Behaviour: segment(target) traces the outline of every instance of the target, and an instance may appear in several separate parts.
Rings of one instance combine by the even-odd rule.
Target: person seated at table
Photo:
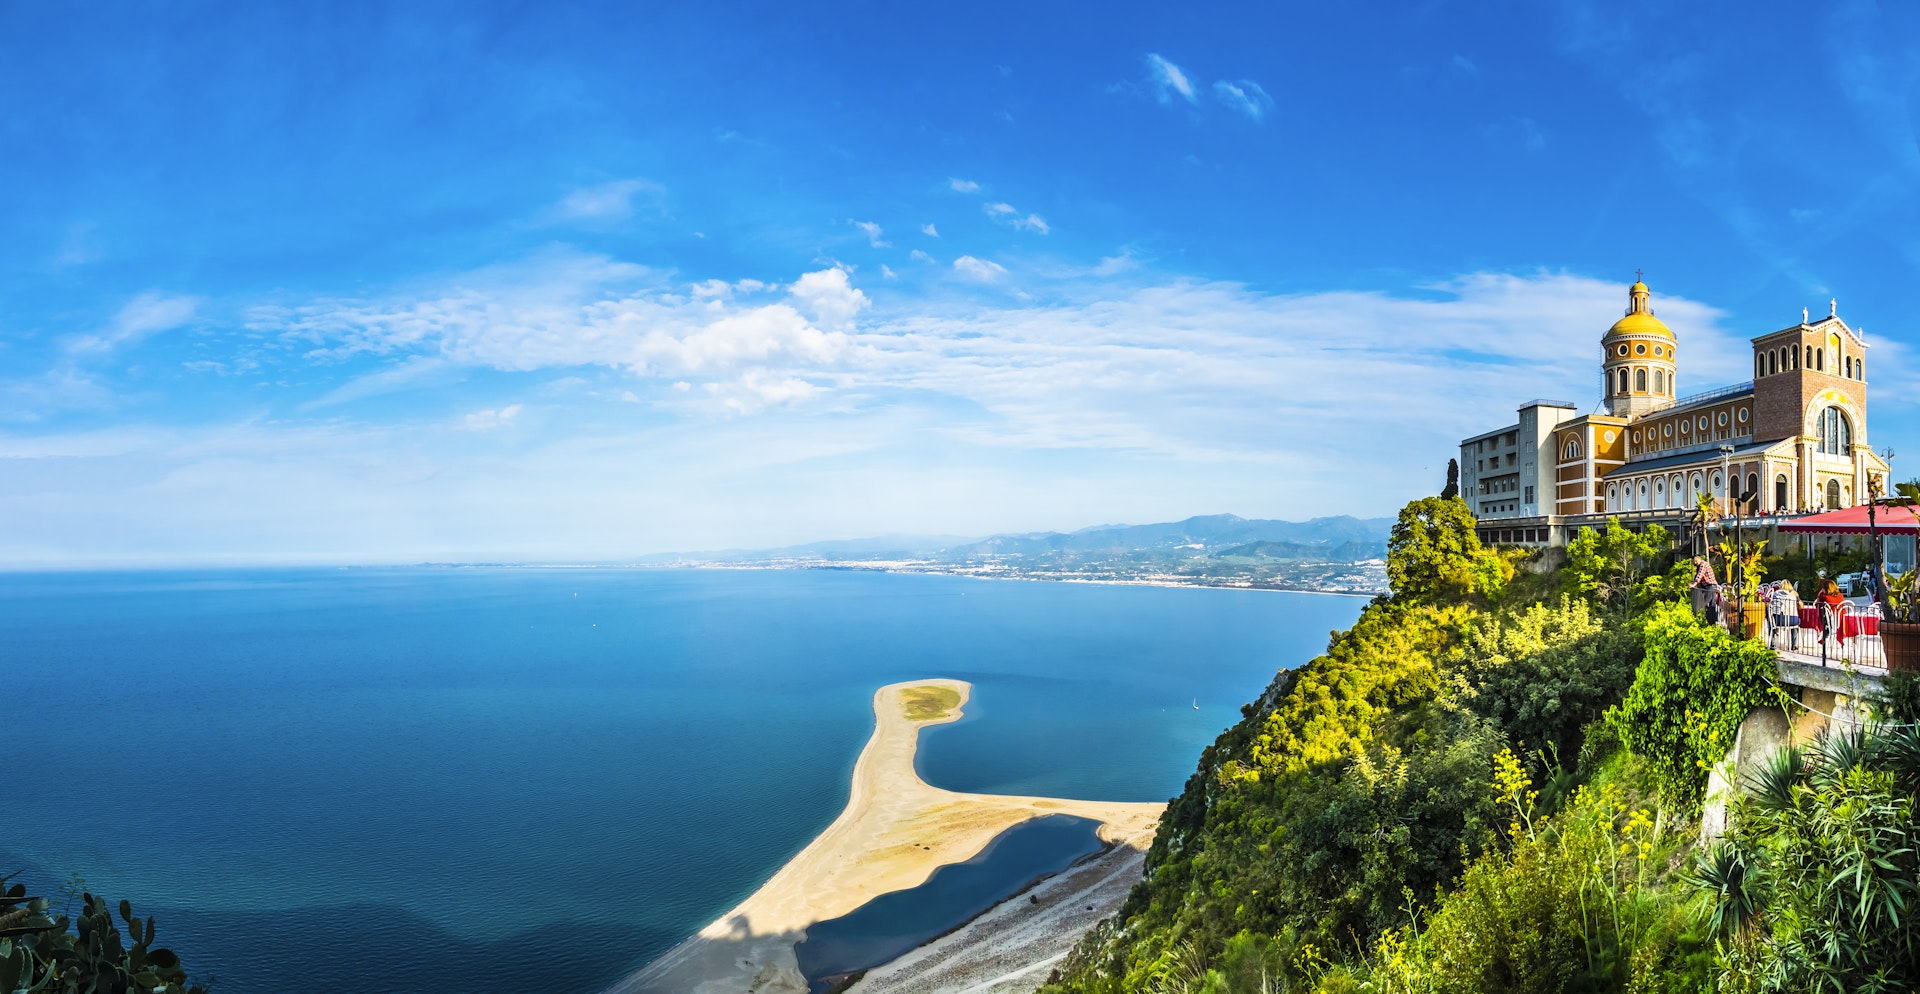
[[[1833,579],[1829,578],[1824,581],[1817,599],[1823,609],[1821,613],[1823,634],[1830,630],[1830,618],[1837,618],[1846,599]]]

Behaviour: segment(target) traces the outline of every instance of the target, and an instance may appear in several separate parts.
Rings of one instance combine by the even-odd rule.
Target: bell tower
[[[1677,367],[1676,340],[1669,328],[1655,316],[1650,305],[1650,291],[1644,283],[1637,280],[1629,289],[1630,302],[1624,316],[1609,329],[1602,341],[1603,394],[1607,413],[1617,417],[1636,417],[1672,405],[1677,395]]]

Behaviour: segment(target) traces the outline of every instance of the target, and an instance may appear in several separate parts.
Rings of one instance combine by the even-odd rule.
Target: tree
[[[1458,460],[1449,458],[1447,467],[1446,482],[1440,495],[1441,499],[1454,499],[1459,497],[1459,467]]]
[[[1403,508],[1390,534],[1387,562],[1389,582],[1396,597],[1423,600],[1480,593],[1497,596],[1504,583],[1506,565],[1495,553],[1482,547],[1475,528],[1476,521],[1464,501],[1458,498],[1433,497],[1414,501]]]
[[[1659,525],[1650,525],[1644,533],[1634,533],[1615,519],[1609,519],[1605,533],[1596,532],[1591,526],[1583,526],[1574,540],[1567,544],[1568,573],[1581,593],[1594,597],[1598,602],[1626,608],[1635,586],[1671,547],[1670,534]]]

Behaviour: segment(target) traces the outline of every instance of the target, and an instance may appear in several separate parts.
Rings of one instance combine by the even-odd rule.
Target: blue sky
[[[1501,424],[1528,397],[1597,400],[1596,344],[1641,268],[1682,344],[1682,393],[1745,379],[1745,341],[1833,298],[1871,342],[1872,442],[1901,450],[1896,475],[1920,468],[1913,402],[1920,377],[1920,8],[1909,4],[825,5],[600,4],[210,5],[0,4],[0,564],[595,558],[889,533],[979,534],[1228,512],[1265,517],[1385,513],[1435,488],[1457,438]]]

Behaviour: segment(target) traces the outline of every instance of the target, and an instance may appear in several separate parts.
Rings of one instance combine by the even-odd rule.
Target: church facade
[[[1678,338],[1654,313],[1646,284],[1634,282],[1625,314],[1600,339],[1603,398],[1588,414],[1566,401],[1532,400],[1520,406],[1516,423],[1462,440],[1460,452],[1460,493],[1476,516],[1482,541],[1494,544],[1562,545],[1584,525],[1602,526],[1612,516],[1632,526],[1682,524],[1702,495],[1710,495],[1723,511],[1771,518],[1865,503],[1870,479],[1884,487],[1888,466],[1868,445],[1866,341],[1831,309],[1829,315],[1752,338],[1752,380],[1691,395],[1679,394]]]

